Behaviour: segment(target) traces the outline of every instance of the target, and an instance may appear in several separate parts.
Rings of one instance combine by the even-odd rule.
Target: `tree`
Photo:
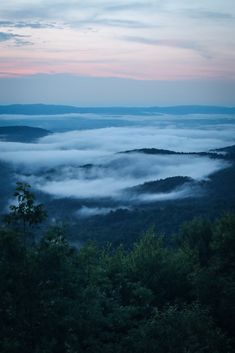
[[[14,196],[17,200],[17,205],[10,205],[10,213],[4,217],[7,224],[18,224],[16,225],[22,224],[25,232],[26,226],[31,226],[36,225],[42,222],[47,216],[47,214],[42,204],[35,204],[35,196],[30,190],[31,186],[27,183],[17,182],[15,191]]]

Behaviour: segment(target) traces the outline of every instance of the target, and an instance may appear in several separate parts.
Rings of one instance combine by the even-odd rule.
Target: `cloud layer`
[[[203,130],[201,126],[201,117],[196,118],[188,117],[187,129],[184,125],[184,119],[177,117],[166,124],[167,116],[159,118],[148,117],[141,121],[138,117],[118,118],[123,121],[123,126],[55,133],[40,139],[37,143],[26,143],[0,142],[1,160],[9,163],[13,166],[15,173],[15,178],[27,181],[37,189],[56,198],[73,198],[84,202],[98,200],[111,200],[122,206],[129,207],[132,203],[151,202],[188,197],[195,194],[195,190],[188,185],[167,193],[132,195],[126,191],[135,186],[149,182],[176,176],[187,176],[197,181],[205,180],[213,173],[228,166],[226,161],[193,155],[152,155],[140,153],[118,153],[123,151],[145,148],[151,148],[166,149],[181,152],[199,152],[226,146],[235,143],[234,125],[225,119],[220,119],[217,124],[204,124]],[[99,206],[94,206],[93,213],[105,213],[110,206],[100,210]],[[89,214],[89,210],[85,209],[78,214],[84,216]],[[135,126],[124,126],[128,121],[135,122]],[[92,119],[88,115],[87,120]]]

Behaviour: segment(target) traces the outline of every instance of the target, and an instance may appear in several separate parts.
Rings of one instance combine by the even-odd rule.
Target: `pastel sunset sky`
[[[0,5],[0,104],[34,102],[85,105],[152,105],[197,104],[235,105],[235,0],[121,0],[117,1],[111,0],[1,0]]]

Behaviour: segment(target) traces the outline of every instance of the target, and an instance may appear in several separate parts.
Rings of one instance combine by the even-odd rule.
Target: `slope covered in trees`
[[[0,297],[0,352],[5,353],[29,352],[34,353],[94,352],[163,353],[215,353],[232,352],[235,347],[233,324],[235,288],[235,214],[227,214],[213,223],[202,219],[198,219],[184,225],[178,235],[170,240],[150,231],[127,252],[121,246],[115,249],[109,245],[102,249],[90,242],[78,250],[69,244],[61,228],[55,227],[48,229],[41,239],[34,243],[27,241],[34,232],[29,223],[27,228],[20,227],[20,218],[8,218],[9,227],[3,225],[0,231]],[[37,206],[34,202],[30,206],[32,217]],[[31,192],[27,189],[26,201],[31,198]]]

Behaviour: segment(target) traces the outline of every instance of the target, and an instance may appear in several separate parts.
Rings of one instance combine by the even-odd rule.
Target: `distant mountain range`
[[[157,107],[81,107],[61,105],[28,104],[24,105],[18,104],[12,105],[0,105],[0,115],[5,114],[30,115],[56,115],[63,114],[80,113],[84,114],[89,113],[95,114],[112,115],[140,115],[163,114],[179,115],[198,114],[228,114],[230,115],[235,114],[235,107],[207,106],[179,106]]]

